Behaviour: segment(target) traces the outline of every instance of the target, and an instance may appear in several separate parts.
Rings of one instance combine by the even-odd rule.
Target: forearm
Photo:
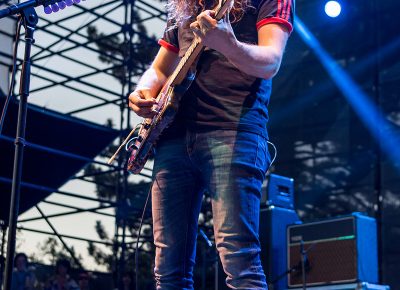
[[[234,39],[227,49],[223,51],[221,51],[229,61],[237,67],[241,71],[247,74],[257,77],[261,78],[268,79],[272,78],[278,71],[280,66],[281,60],[281,54],[276,51],[273,46],[262,46],[247,44]]]
[[[156,70],[152,65],[149,69],[147,69],[141,77],[138,83],[137,82],[136,90],[145,89],[150,89],[151,94],[154,98],[155,97],[161,89],[165,82],[167,78],[167,77],[160,72]]]
[[[228,18],[226,17],[219,21],[215,20],[215,12],[210,10],[205,10],[198,16],[196,21],[190,24],[191,29],[204,45],[221,53],[233,64],[241,71],[245,73],[259,78],[270,79],[278,72],[280,66],[283,53],[289,33],[286,27],[282,27],[278,24],[274,24],[264,25],[258,29],[258,45],[253,45],[244,43],[237,40]]]

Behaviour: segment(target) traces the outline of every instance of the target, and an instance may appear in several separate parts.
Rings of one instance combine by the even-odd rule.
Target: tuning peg
[[[79,4],[80,2],[80,0],[74,0],[73,1],[75,4]]]
[[[72,6],[73,4],[73,0],[65,0],[66,5],[68,6]]]
[[[45,7],[44,5],[44,10],[45,14],[51,14],[52,12],[52,10],[50,6],[46,5]]]

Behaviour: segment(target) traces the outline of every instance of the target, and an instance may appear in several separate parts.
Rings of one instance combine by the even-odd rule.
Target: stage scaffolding
[[[119,143],[131,129],[132,117],[127,107],[127,97],[133,89],[138,78],[144,71],[148,64],[139,59],[134,59],[136,49],[142,49],[137,45],[146,42],[148,51],[158,46],[156,38],[145,34],[138,26],[146,27],[151,34],[152,27],[161,26],[167,19],[161,2],[149,0],[113,0],[93,1],[89,0],[50,16],[39,12],[43,7],[37,8],[40,18],[36,35],[36,41],[32,54],[32,66],[31,97],[39,105],[46,106],[35,96],[52,94],[54,98],[67,98],[73,95],[74,108],[61,107],[54,109],[68,116],[82,117],[96,122],[95,114],[105,118],[104,112],[109,112],[112,119],[117,120],[121,139],[114,142]],[[101,171],[91,174],[85,174],[82,169],[71,178],[95,184],[93,176],[116,172],[115,186],[104,185],[116,190],[116,200],[89,197],[85,192],[68,192],[53,188],[46,188],[39,185],[25,184],[25,186],[38,186],[49,193],[55,193],[84,200],[98,202],[100,206],[87,208],[73,204],[59,203],[44,199],[43,203],[53,205],[63,209],[60,213],[46,214],[38,204],[34,206],[41,216],[19,220],[19,230],[49,235],[55,235],[79,267],[79,260],[75,257],[66,239],[70,239],[113,247],[114,254],[118,261],[114,267],[115,280],[119,281],[125,268],[127,247],[134,246],[136,236],[127,236],[126,219],[119,213],[120,207],[126,208],[129,174],[123,169],[125,157],[122,153],[117,165],[108,166],[102,156],[86,162],[97,165]],[[115,236],[112,244],[99,240],[91,240],[72,235],[65,235],[51,223],[51,218],[76,214],[87,212],[115,218]],[[100,43],[105,47],[110,39],[120,39],[123,45],[122,54],[114,56],[95,43]],[[52,230],[47,231],[29,226],[28,222],[43,219]],[[134,199],[139,203],[134,205],[135,216],[139,219],[146,195]],[[95,26],[102,33],[97,39],[88,39],[88,26]],[[145,168],[141,177],[149,180],[152,168]],[[15,31],[0,31],[0,34],[11,38],[15,36]],[[10,54],[0,50],[1,57],[12,58]],[[122,73],[116,81],[113,73],[119,69]],[[100,57],[109,61],[104,63],[93,61]],[[21,68],[21,58],[18,58],[18,72]],[[18,95],[18,84],[14,88],[14,95]],[[70,24],[74,22],[80,23],[77,28]],[[103,210],[113,208],[114,214]],[[146,241],[150,237],[143,237],[140,242]],[[10,64],[1,61],[0,65],[5,66]],[[69,152],[58,152],[67,156]],[[81,103],[77,98],[86,100]],[[52,148],[40,148],[45,151]],[[55,68],[54,62],[60,63]],[[24,39],[23,32],[20,41]]]

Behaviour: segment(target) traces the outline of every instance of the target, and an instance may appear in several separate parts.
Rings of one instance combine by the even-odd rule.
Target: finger
[[[192,23],[191,22],[190,27],[193,33],[197,36],[201,38],[203,36],[199,23],[196,21]]]
[[[204,35],[200,29],[194,28],[196,29],[192,29],[192,31],[196,37],[197,37],[201,40],[204,36]]]
[[[130,94],[128,100],[129,98],[129,102],[135,103],[137,99],[144,99],[144,97],[142,93],[139,92],[141,91],[135,91]]]
[[[210,16],[205,14],[206,15],[201,16],[197,21],[199,22],[200,27],[203,26],[209,28],[215,27],[217,24],[217,23],[216,19],[215,19]]]
[[[147,99],[135,98],[133,102],[133,103],[139,107],[150,107],[157,103],[155,99]]]
[[[202,12],[198,15],[196,17],[197,22],[206,12],[207,11],[204,11]]]
[[[137,114],[139,115],[140,110],[139,107],[138,107],[132,103],[129,103],[129,108]]]
[[[192,22],[190,25],[190,28],[193,29],[200,29],[200,27],[198,21],[194,21],[196,22]]]
[[[145,89],[147,90],[141,90],[139,91],[141,95],[141,98],[148,99],[154,99],[153,95],[150,89]]]
[[[130,103],[129,106],[134,112],[140,114],[140,115],[145,114],[152,114],[157,112],[153,110],[153,106],[142,106],[132,103]]]
[[[203,16],[203,15],[212,17],[213,19],[215,16],[215,11],[213,10],[206,10],[199,14],[200,17],[200,15]]]
[[[129,97],[129,103],[135,104],[136,105],[140,107],[141,106],[151,106],[155,104],[156,104],[156,100],[154,98],[148,99],[146,99],[144,95],[139,93],[140,92],[133,92]]]
[[[135,95],[139,98],[144,99],[154,99],[151,90],[152,89],[137,89],[130,95]]]
[[[136,105],[131,103],[129,106],[138,116],[146,118],[150,118],[154,116],[157,113],[151,110],[153,109],[150,107],[145,108],[136,106]]]

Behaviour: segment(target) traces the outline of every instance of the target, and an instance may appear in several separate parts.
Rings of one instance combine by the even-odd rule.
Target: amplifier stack
[[[287,289],[287,279],[285,279],[285,274],[288,268],[287,259],[287,245],[286,230],[289,225],[300,223],[300,220],[294,208],[294,180],[291,178],[270,174],[268,181],[264,186],[262,191],[263,195],[261,201],[260,224],[261,259],[263,268],[267,278],[270,290],[283,289]]]
[[[294,185],[293,179],[277,175],[271,174],[263,187],[261,200],[260,225],[261,260],[267,277],[269,290],[299,290],[303,289],[322,290],[390,290],[389,286],[378,285],[378,264],[376,220],[360,213],[356,213],[346,216],[302,224],[294,208]],[[220,267],[216,290],[228,289],[225,285],[225,275]]]

